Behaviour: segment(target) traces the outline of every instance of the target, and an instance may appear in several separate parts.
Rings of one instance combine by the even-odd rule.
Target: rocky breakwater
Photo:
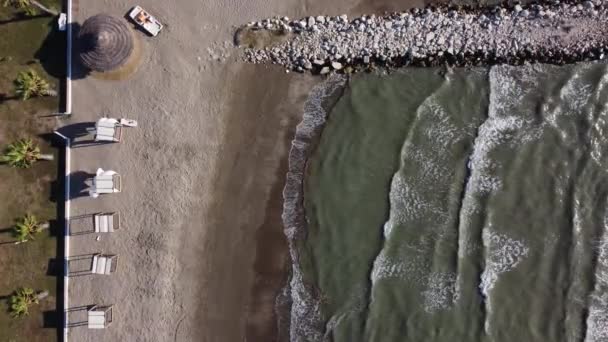
[[[351,20],[345,15],[335,17],[319,16],[295,20],[284,17],[249,23],[238,31],[237,36],[247,33],[250,38],[262,33],[266,36],[279,37],[274,40],[267,40],[263,47],[251,43],[245,51],[245,59],[250,62],[279,64],[289,70],[324,74],[337,71],[348,73],[380,66],[395,67],[407,65],[418,65],[425,66],[446,64],[460,66],[492,64],[521,64],[527,62],[539,62],[561,64],[586,60],[603,59],[608,48],[608,1],[585,1],[581,3],[555,2],[543,5],[536,4],[525,6],[482,8],[437,8],[415,9],[408,12],[388,14],[384,16],[367,15]]]

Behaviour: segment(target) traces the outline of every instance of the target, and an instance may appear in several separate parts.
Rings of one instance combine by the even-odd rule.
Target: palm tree
[[[32,69],[28,69],[30,70],[20,72],[14,82],[16,95],[20,97],[22,100],[26,100],[34,96],[56,96],[57,92],[51,89],[49,83],[45,79],[38,75],[38,73]]]
[[[26,316],[29,314],[29,307],[33,304],[38,304],[40,300],[48,296],[48,291],[43,291],[36,293],[32,288],[22,287],[15,291],[13,295],[9,299],[9,307],[10,315],[15,318],[18,318]]]
[[[18,219],[16,223],[13,227],[13,234],[17,240],[16,244],[20,244],[29,240],[34,240],[36,235],[44,230],[49,228],[49,223],[40,223],[35,216],[30,214],[26,214],[26,215]]]
[[[31,16],[35,15],[38,9],[49,14],[56,17],[59,13],[53,9],[48,8],[39,2],[35,0],[5,0],[3,4],[5,8],[6,7],[12,7],[21,10],[25,11],[26,15]]]
[[[53,155],[40,153],[40,149],[30,138],[25,138],[8,145],[4,155],[0,156],[0,161],[9,164],[10,166],[22,168],[29,168],[37,161],[42,159],[45,160],[53,160]]]

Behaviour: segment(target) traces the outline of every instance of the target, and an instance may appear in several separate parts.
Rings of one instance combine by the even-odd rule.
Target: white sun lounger
[[[109,326],[112,322],[113,318],[113,306],[99,307],[96,305],[88,310],[88,329],[104,329]]]
[[[114,171],[104,171],[103,169],[99,168],[96,173],[96,175],[93,179],[92,189],[89,191],[90,197],[97,197],[100,195],[98,194],[116,193],[121,191],[121,178],[119,174]]]
[[[92,274],[101,274],[108,275],[116,271],[117,263],[117,255],[112,255],[94,254],[93,259],[91,270]]]
[[[119,229],[120,227],[120,213],[100,213],[94,215],[94,227],[96,233],[109,233]]]
[[[116,119],[110,118],[102,118],[97,121],[96,126],[95,141],[99,141],[120,142],[122,135],[122,130],[120,122]]]

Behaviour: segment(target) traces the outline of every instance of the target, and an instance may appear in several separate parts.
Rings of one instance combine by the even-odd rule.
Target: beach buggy
[[[129,17],[138,25],[151,35],[156,37],[161,30],[162,30],[163,26],[156,18],[151,15],[140,6],[135,6],[129,13]]]

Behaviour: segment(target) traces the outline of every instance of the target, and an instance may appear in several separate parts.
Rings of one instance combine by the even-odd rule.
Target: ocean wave
[[[531,66],[514,67],[508,66],[501,66],[491,68],[489,75],[490,92],[487,118],[479,127],[477,136],[473,144],[473,150],[469,158],[468,167],[470,176],[467,182],[461,208],[459,234],[459,257],[465,257],[472,251],[476,250],[477,238],[470,235],[467,227],[471,227],[471,221],[474,216],[484,211],[480,206],[481,197],[496,192],[504,186],[499,171],[502,165],[491,155],[494,151],[508,147],[512,149],[517,149],[529,143],[536,141],[542,136],[544,129],[543,125],[535,120],[534,108],[528,108],[522,105],[524,98],[535,95],[539,85],[538,74],[543,71]]]
[[[486,256],[485,259],[485,266],[481,276],[481,281],[479,287],[484,298],[488,317],[492,311],[492,301],[491,292],[494,288],[501,274],[508,272],[515,268],[529,253],[529,248],[525,245],[523,241],[512,238],[505,234],[501,234],[494,231],[491,225],[482,231],[482,238]],[[485,326],[486,333],[490,334],[490,319],[486,319]]]
[[[423,291],[424,304],[424,308],[427,313],[434,313],[443,310],[450,309],[458,300],[460,296],[456,273],[452,272],[433,272],[428,277],[426,290]]]
[[[589,299],[588,315],[586,322],[587,328],[585,342],[604,342],[608,341],[608,213],[604,218],[604,227],[600,241],[596,247],[597,259],[597,263],[595,277],[595,285]]]
[[[461,120],[449,112],[445,104],[449,100],[454,84],[451,79],[445,82],[422,102],[416,110],[416,117],[410,129],[410,135],[404,139],[400,155],[400,167],[392,177],[389,193],[389,213],[384,225],[385,244],[375,259],[370,276],[372,285],[372,301],[374,287],[379,281],[387,279],[399,279],[421,289],[420,296],[420,303],[425,311],[430,314],[452,307],[459,298],[456,272],[448,267],[443,270],[433,270],[432,256],[440,240],[456,239],[451,223],[450,206],[455,204],[449,200],[450,192],[454,190],[453,184],[456,171],[452,163],[463,157],[454,155],[453,146],[473,137],[476,127],[466,120]]]
[[[371,277],[372,286],[376,284],[379,281],[385,279],[397,279],[415,281],[423,281],[425,277],[424,274],[424,270],[429,263],[421,253],[415,253],[416,251],[423,252],[422,248],[418,246],[403,246],[401,250],[408,250],[412,256],[405,258],[401,256],[406,253],[399,253],[395,256],[389,256],[386,249],[383,249],[376,258],[374,262]]]
[[[304,105],[304,112],[302,120],[298,125],[289,155],[289,162],[286,183],[283,193],[284,200],[282,218],[292,261],[292,274],[286,291],[290,294],[291,305],[289,325],[290,342],[304,341],[324,341],[323,326],[323,319],[320,307],[320,301],[312,292],[305,282],[300,264],[300,256],[296,244],[305,237],[306,229],[306,221],[303,206],[303,183],[307,157],[312,147],[311,142],[320,132],[325,122],[327,114],[322,105],[324,100],[333,94],[338,89],[344,86],[346,80],[344,77],[335,75],[330,77],[324,82],[313,89]]]

